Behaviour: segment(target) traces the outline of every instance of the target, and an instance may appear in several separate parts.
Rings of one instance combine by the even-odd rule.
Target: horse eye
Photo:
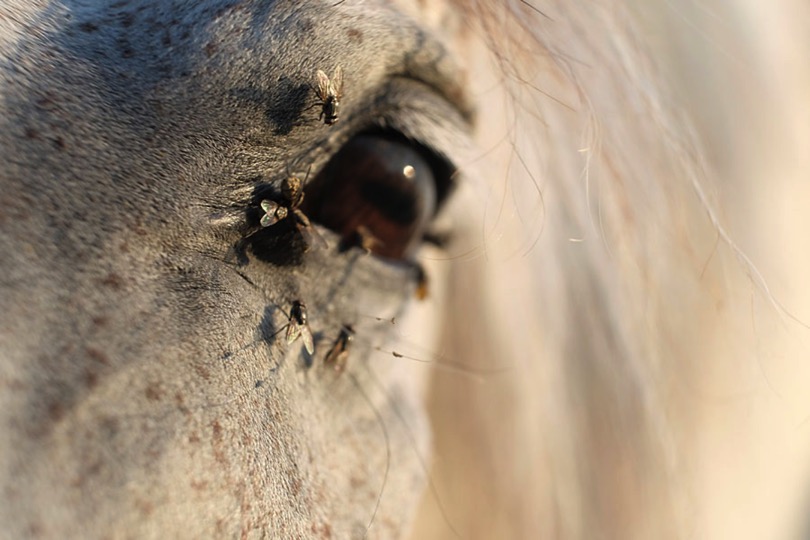
[[[340,234],[343,247],[360,246],[379,256],[392,259],[411,259],[450,184],[450,166],[435,154],[411,141],[391,134],[367,134],[356,136],[343,146],[306,189],[303,208],[305,214],[315,221]]]

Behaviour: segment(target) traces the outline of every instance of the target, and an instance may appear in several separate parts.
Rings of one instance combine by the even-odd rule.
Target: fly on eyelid
[[[321,247],[329,247],[325,240],[312,225],[309,219],[299,208],[304,198],[304,185],[309,175],[309,171],[303,182],[298,176],[289,175],[281,185],[281,201],[266,199],[261,201],[260,205],[264,213],[260,220],[260,225],[264,228],[272,226],[285,219],[290,218],[294,220],[294,225],[304,238],[308,247],[314,245]]]
[[[335,370],[339,372],[343,372],[348,358],[350,346],[354,339],[354,328],[350,325],[344,325],[341,330],[335,342],[325,357],[324,362],[327,365],[333,365]]]
[[[335,68],[331,79],[320,69],[316,71],[317,84],[315,91],[320,101],[321,112],[318,120],[323,120],[326,125],[331,125],[337,122],[339,114],[340,100],[342,96],[343,80],[343,74],[341,66],[337,65]]]
[[[300,336],[305,348],[311,356],[314,352],[314,342],[312,334],[308,324],[308,318],[305,304],[301,300],[294,301],[290,312],[286,335],[286,340],[289,345],[293,344]]]
[[[286,218],[291,214],[299,212],[308,225],[309,221],[303,214],[299,208],[304,198],[303,185],[309,175],[309,171],[303,183],[300,178],[294,175],[290,175],[284,179],[281,188],[281,201],[271,200],[262,200],[260,205],[265,214],[260,220],[261,227],[269,227]]]

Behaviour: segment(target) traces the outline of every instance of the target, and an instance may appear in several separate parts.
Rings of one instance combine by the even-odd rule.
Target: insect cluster
[[[297,175],[288,175],[282,183],[280,196],[276,199],[262,199],[259,205],[263,213],[259,222],[262,228],[270,228],[283,221],[290,220],[292,224],[305,240],[307,248],[313,245],[327,247],[327,243],[312,225],[309,219],[300,208],[304,198],[304,187],[309,176],[309,171],[303,181]],[[317,69],[315,92],[319,100],[316,104],[321,108],[319,119],[327,125],[332,125],[338,121],[343,88],[343,71],[341,66],[337,64],[330,79],[323,70]],[[313,355],[315,351],[315,341],[309,325],[306,304],[300,300],[296,300],[292,303],[286,329],[286,343],[291,345],[300,339],[308,354]],[[344,371],[355,332],[351,325],[343,325],[338,336],[324,358],[324,364],[333,366],[336,371]],[[351,244],[371,253],[374,247],[381,242],[366,226],[360,226],[356,232],[356,237]],[[417,265],[418,275],[416,296],[421,299],[427,295],[427,278],[421,266]]]

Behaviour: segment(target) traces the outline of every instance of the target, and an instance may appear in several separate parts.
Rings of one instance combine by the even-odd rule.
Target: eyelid
[[[471,135],[472,126],[461,110],[434,89],[417,80],[400,77],[391,80],[384,88],[378,98],[374,100],[374,106],[371,111],[372,123],[365,131],[379,131],[396,132],[445,161],[454,172],[458,165],[469,161],[475,153],[475,147]]]
[[[457,182],[458,165],[470,162],[477,153],[471,135],[472,126],[462,110],[437,91],[434,86],[409,77],[395,76],[381,84],[369,88],[364,92],[359,89],[348,97],[344,96],[343,107],[340,121],[326,131],[321,130],[322,137],[313,141],[308,149],[292,158],[291,163],[309,164],[292,168],[301,175],[308,169],[312,171],[309,179],[315,178],[331,159],[353,138],[362,134],[378,134],[392,135],[411,142],[423,152],[434,157],[431,163],[437,163],[439,197],[443,201]],[[285,164],[285,168],[272,176],[281,180],[289,171],[289,166]],[[351,86],[343,91],[348,92]]]
[[[463,83],[464,77],[463,73],[454,62],[447,60],[443,62],[439,61],[430,64],[430,70],[425,67],[424,63],[410,62],[401,77],[405,79],[419,82],[428,88],[435,94],[441,96],[459,112],[469,126],[473,125],[475,121],[475,109]],[[449,58],[448,54],[441,48],[445,58]]]

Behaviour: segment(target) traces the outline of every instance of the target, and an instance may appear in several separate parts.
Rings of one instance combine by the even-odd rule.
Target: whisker
[[[404,416],[380,380],[372,369],[367,369],[371,378],[384,394],[388,397],[393,411],[405,429],[415,455],[424,473],[425,473],[429,488],[436,501],[439,511],[446,524],[457,539],[462,537],[449,518],[446,510],[423,457],[419,451],[412,430],[406,421]]]
[[[499,375],[513,371],[513,366],[508,366],[493,368],[479,368],[466,366],[459,362],[448,360],[443,357],[425,359],[405,354],[392,350],[387,350],[378,346],[373,348],[380,353],[389,354],[395,358],[404,359],[415,362],[429,365],[435,369],[463,375],[479,382],[483,382],[485,376]]]

